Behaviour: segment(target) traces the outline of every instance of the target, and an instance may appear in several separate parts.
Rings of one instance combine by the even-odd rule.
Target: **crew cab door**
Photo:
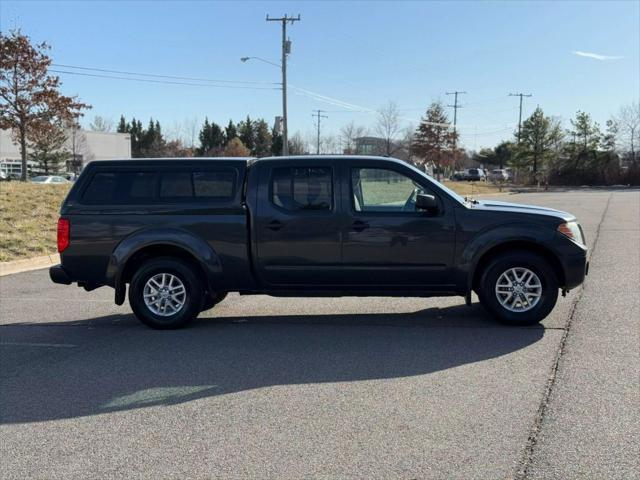
[[[341,256],[340,202],[335,161],[330,159],[314,159],[310,160],[283,161],[271,160],[258,163],[260,169],[255,222],[253,227],[255,231],[258,273],[264,284],[278,287],[312,285],[333,286],[340,282]]]
[[[356,160],[344,166],[343,181],[343,200],[345,216],[343,227],[343,249],[344,283],[356,286],[391,288],[421,288],[448,291],[453,284],[452,269],[455,246],[455,221],[453,209],[440,192],[435,189],[418,173],[396,162],[369,162]],[[435,213],[417,209],[414,202],[418,193],[435,195],[439,207]]]

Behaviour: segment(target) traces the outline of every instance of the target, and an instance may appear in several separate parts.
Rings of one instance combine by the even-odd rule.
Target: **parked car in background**
[[[456,171],[452,174],[451,179],[453,181],[462,181],[466,179],[466,172],[464,171]]]
[[[509,175],[505,169],[493,169],[489,175],[489,180],[493,181],[494,182],[504,182],[509,180]]]
[[[36,176],[29,180],[33,183],[40,184],[64,184],[71,183],[67,179],[61,176]]]
[[[470,181],[486,181],[486,174],[484,170],[480,168],[472,168],[467,170],[465,180]]]
[[[0,181],[5,181],[9,180],[9,176],[6,172],[2,171],[0,171]]]

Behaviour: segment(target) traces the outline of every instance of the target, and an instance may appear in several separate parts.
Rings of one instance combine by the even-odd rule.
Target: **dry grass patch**
[[[18,182],[0,182],[0,262],[38,256],[56,252],[56,232],[60,206],[69,190],[71,185],[41,185]]]
[[[443,184],[460,195],[465,196],[473,196],[500,193],[500,187],[490,182],[477,182],[455,181],[444,181]],[[510,190],[506,187],[502,187],[502,192],[507,192]]]

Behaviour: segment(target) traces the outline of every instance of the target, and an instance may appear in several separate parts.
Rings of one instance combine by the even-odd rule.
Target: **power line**
[[[520,97],[519,104],[519,114],[518,129],[518,133],[517,140],[518,138],[518,143],[520,143],[521,137],[521,133],[522,113],[523,97],[531,97],[532,95],[533,94],[514,93],[510,93],[509,96],[516,96]]]
[[[321,123],[321,119],[324,118],[328,118],[328,116],[326,115],[322,115],[322,113],[326,113],[325,111],[318,109],[319,110],[314,110],[315,114],[312,114],[312,117],[315,117],[317,120],[317,153],[319,156],[320,152],[320,139]]]
[[[259,87],[236,85],[218,85],[211,83],[193,83],[163,80],[156,80],[144,78],[135,78],[110,75],[96,74],[81,72],[64,71],[62,70],[50,69],[49,72],[61,74],[75,75],[91,77],[111,79],[142,82],[148,83],[165,84],[208,87],[221,88],[241,89],[264,90],[280,90],[276,87]]]
[[[276,82],[256,81],[225,80],[219,79],[198,78],[178,76],[162,74],[153,74],[149,73],[133,72],[117,70],[98,68],[79,66],[52,63],[51,66],[62,68],[82,70],[125,75],[130,75],[146,77],[160,78],[201,82],[230,83],[259,84],[280,85]]]

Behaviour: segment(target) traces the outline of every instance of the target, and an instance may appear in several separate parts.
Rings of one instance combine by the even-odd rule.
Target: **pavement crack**
[[[529,478],[531,464],[532,464],[534,453],[543,424],[552,392],[555,386],[557,373],[559,369],[560,362],[565,352],[566,343],[568,339],[575,314],[579,303],[583,296],[586,279],[585,279],[572,305],[564,327],[563,332],[539,406],[531,428],[523,454],[518,464],[514,479],[517,480],[525,480]],[[601,228],[609,208],[614,193],[610,193],[601,217],[597,226],[592,249],[589,254],[588,260],[590,261],[596,250]]]

